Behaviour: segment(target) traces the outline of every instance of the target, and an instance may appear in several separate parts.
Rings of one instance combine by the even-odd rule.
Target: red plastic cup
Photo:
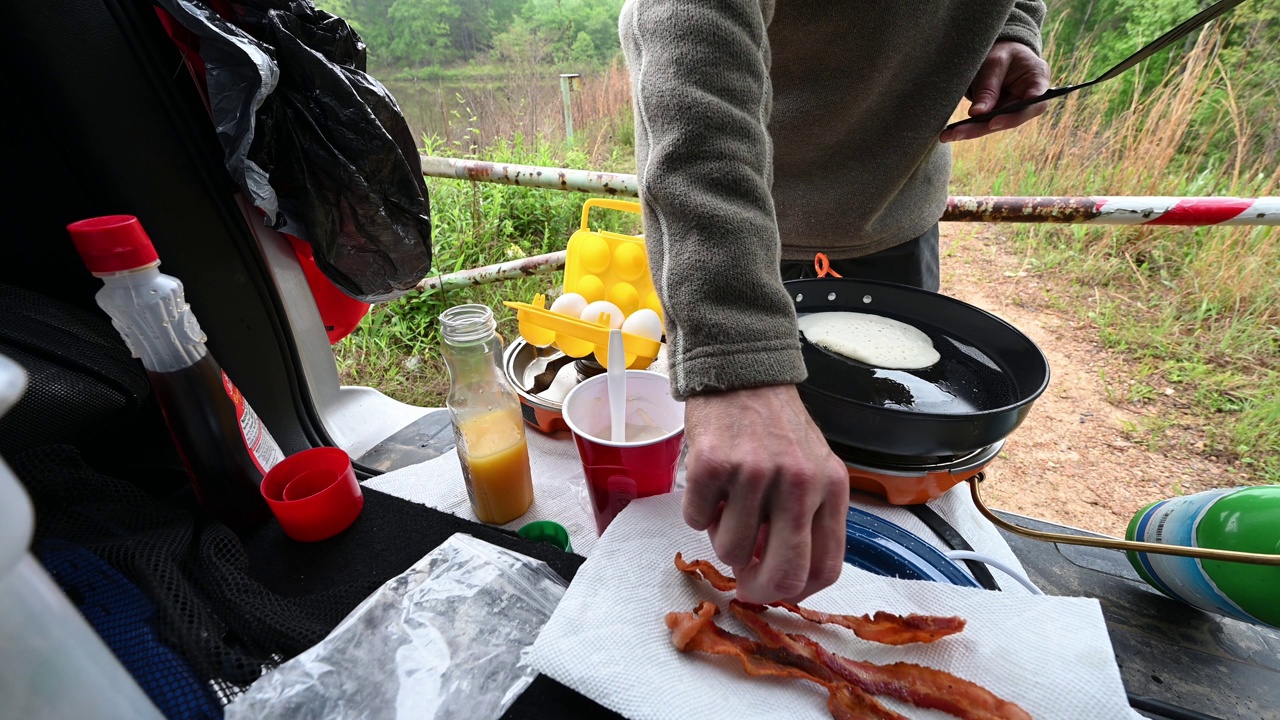
[[[563,417],[572,432],[583,467],[598,532],[602,534],[611,521],[631,500],[670,492],[673,486],[684,438],[684,404],[670,397],[668,377],[639,369],[626,372],[627,390],[626,423],[655,429],[646,432],[650,437],[630,442],[611,442],[610,420],[606,374],[595,376],[577,385],[566,397],[563,404]]]
[[[300,542],[315,542],[333,537],[350,526],[360,514],[363,506],[363,496],[349,457],[344,451],[336,448],[314,448],[293,455],[280,462],[267,473],[261,485],[261,493],[287,536]]]

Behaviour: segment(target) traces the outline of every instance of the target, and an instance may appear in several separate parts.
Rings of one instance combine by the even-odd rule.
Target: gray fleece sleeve
[[[665,311],[672,391],[679,398],[716,391],[800,382],[805,376],[793,306],[779,278],[780,242],[771,194],[772,148],[767,126],[771,105],[767,28],[773,0],[628,0],[620,19],[620,34],[632,81],[639,183],[650,268]]]
[[[1040,0],[1016,0],[1005,24],[997,37],[997,41],[1015,41],[1027,45],[1039,56],[1042,52],[1042,42],[1041,29],[1046,13],[1046,4]]]

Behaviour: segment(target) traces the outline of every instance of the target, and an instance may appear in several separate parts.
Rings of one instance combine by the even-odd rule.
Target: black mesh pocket
[[[22,365],[29,375],[28,390],[14,408],[0,419],[0,453],[9,458],[23,450],[56,443],[83,445],[104,428],[111,428],[132,417],[150,394],[144,368],[132,356],[105,316],[93,314],[22,289],[0,284],[0,352]]]
[[[84,464],[75,448],[60,446],[31,450],[13,459],[14,469],[31,494],[37,517],[36,545],[58,542],[89,551],[130,580],[155,607],[154,626],[156,636],[185,660],[198,678],[213,685],[225,699],[234,695],[257,679],[265,668],[273,666],[320,641],[353,608],[384,581],[384,577],[370,577],[311,595],[287,598],[268,589],[248,574],[248,562],[242,542],[228,528],[144,493],[131,483],[99,474]]]

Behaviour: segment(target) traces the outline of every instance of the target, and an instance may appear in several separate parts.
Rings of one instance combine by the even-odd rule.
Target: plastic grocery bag
[[[380,302],[410,290],[427,274],[431,265],[431,231],[428,200],[415,139],[391,93],[366,73],[366,46],[345,21],[315,8],[309,0],[156,0],[157,4],[193,37],[178,44],[199,54],[209,107],[228,171],[276,229],[310,242],[319,269],[346,294],[365,302]]]
[[[553,612],[567,584],[543,562],[458,533],[364,601],[321,642],[261,678],[226,709],[226,720],[257,718],[326,719],[483,719],[500,717],[537,674],[521,660]]]

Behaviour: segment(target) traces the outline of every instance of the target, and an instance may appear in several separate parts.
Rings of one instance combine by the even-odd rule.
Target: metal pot
[[[507,379],[515,389],[520,400],[523,416],[527,424],[545,433],[569,429],[563,419],[561,403],[542,398],[527,391],[533,385],[533,377],[544,369],[549,362],[565,356],[555,347],[540,348],[530,344],[521,338],[517,338],[505,351],[503,366]]]

